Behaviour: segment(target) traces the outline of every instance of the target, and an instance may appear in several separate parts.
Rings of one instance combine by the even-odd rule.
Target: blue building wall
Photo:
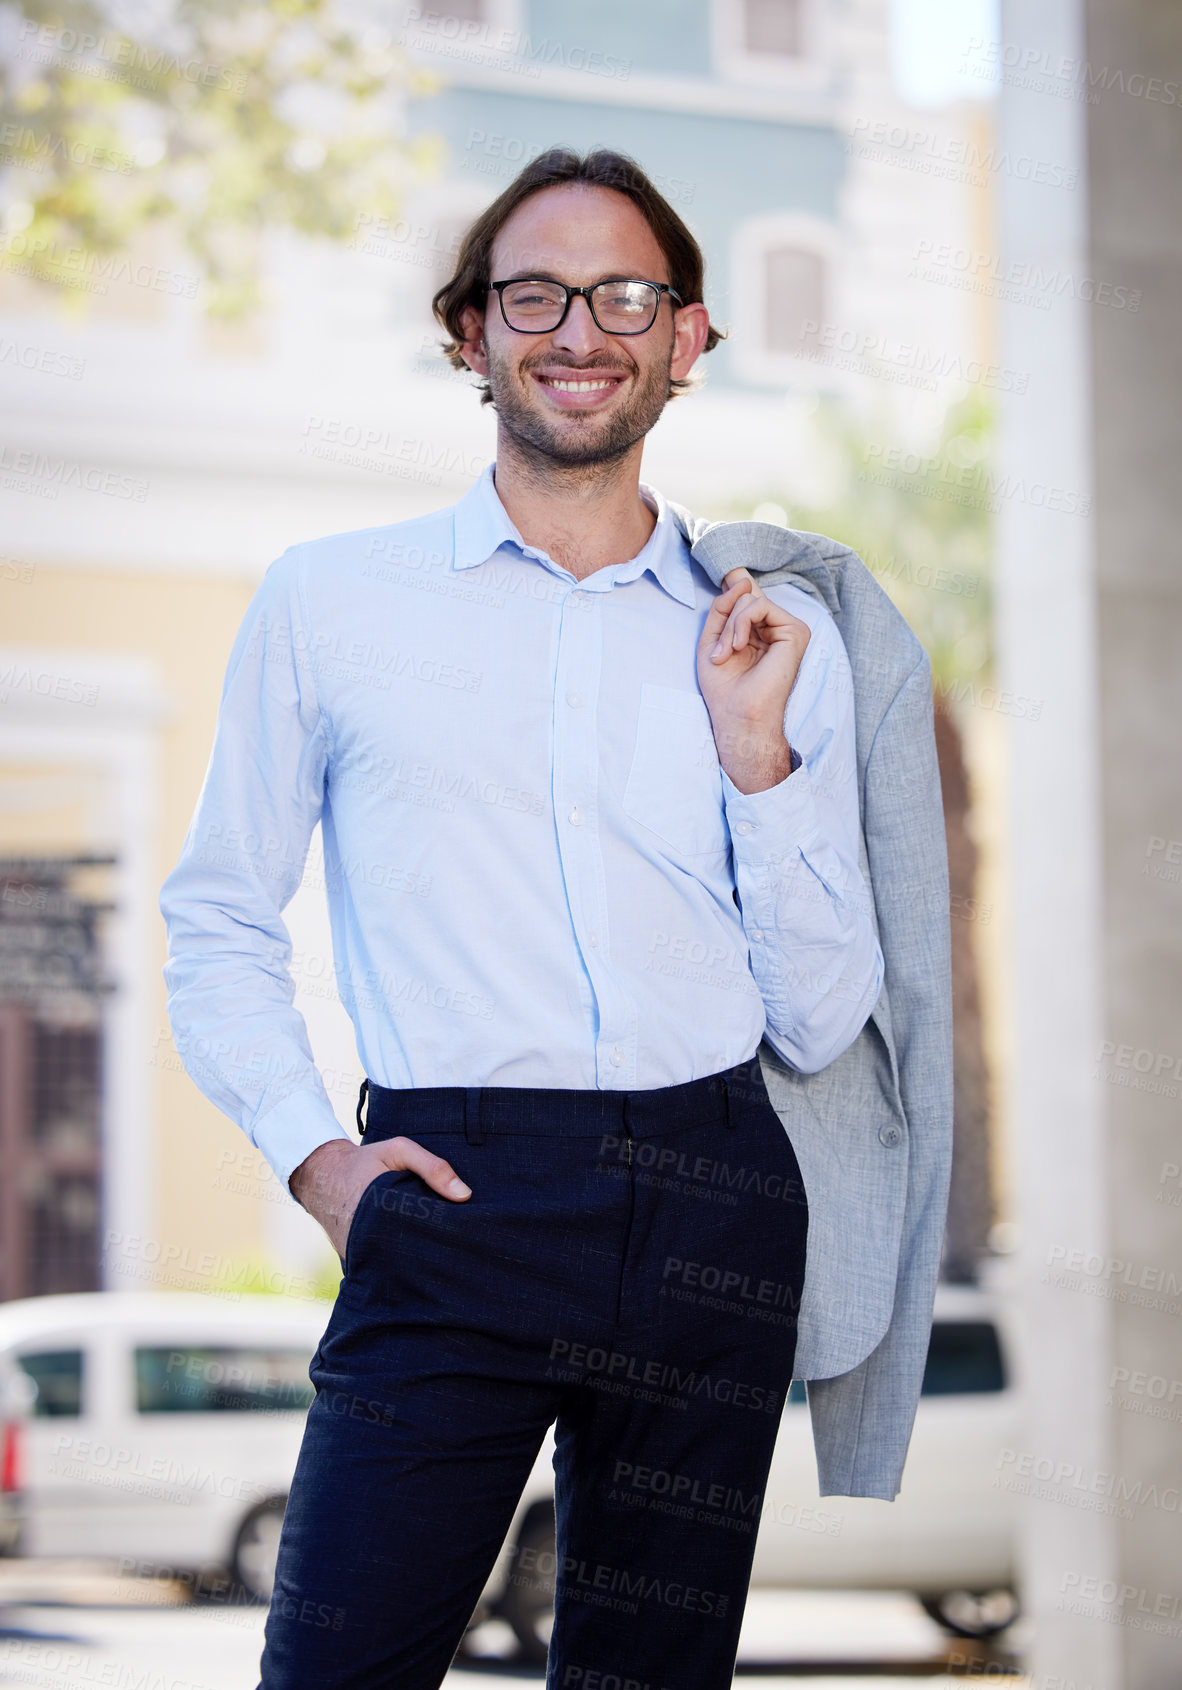
[[[636,72],[710,76],[709,0],[596,0],[593,6],[572,5],[571,0],[533,0],[525,9],[531,42],[560,42],[568,51],[591,48],[627,62]]]
[[[492,199],[530,157],[554,144],[567,144],[582,152],[601,145],[632,155],[651,176],[700,240],[706,256],[707,301],[716,322],[725,327],[731,316],[730,282],[735,231],[744,220],[772,212],[801,212],[835,222],[838,192],[845,166],[842,140],[835,126],[780,122],[569,99],[542,98],[515,91],[452,88],[415,103],[411,128],[441,135],[447,148],[449,177],[482,183]],[[641,54],[659,50],[664,16],[675,8],[664,3],[651,9],[612,0],[607,10],[619,40],[596,11],[595,49],[619,51],[639,65]],[[535,40],[551,29],[550,12],[563,20],[566,41],[578,45],[569,7],[552,0],[534,0]],[[677,10],[684,52],[686,37],[705,43],[704,5],[696,1]],[[725,343],[709,356],[710,384],[736,385],[734,362]],[[683,20],[701,13],[699,30],[688,31]]]

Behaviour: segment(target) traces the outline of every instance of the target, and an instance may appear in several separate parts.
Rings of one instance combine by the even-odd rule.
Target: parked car
[[[227,1571],[248,1590],[263,1596],[271,1587],[279,1528],[312,1391],[307,1366],[328,1319],[328,1304],[259,1296],[226,1297],[193,1293],[99,1293],[46,1296],[0,1304],[0,1364],[16,1362],[36,1390],[24,1431],[25,1498],[21,1552],[29,1556],[114,1556],[152,1571]]]
[[[327,1322],[329,1305],[263,1297],[111,1293],[39,1298],[0,1306],[0,1365],[14,1359],[37,1386],[26,1439],[25,1554],[118,1556],[152,1571],[225,1572],[259,1600],[269,1597],[283,1512],[311,1392],[308,1363]],[[939,1288],[928,1363],[901,1495],[893,1502],[816,1495],[815,1462],[803,1384],[792,1385],[761,1507],[753,1586],[909,1589],[942,1625],[963,1635],[988,1635],[1014,1619],[1014,1495],[996,1483],[1000,1451],[1015,1446],[1017,1403],[1002,1303],[974,1288]],[[554,1554],[552,1435],[548,1433],[475,1616],[507,1619],[528,1659],[543,1660],[552,1619]]]
[[[18,1548],[22,1529],[24,1492],[25,1456],[28,1419],[34,1393],[27,1376],[9,1360],[0,1357],[0,1555],[12,1554]]]

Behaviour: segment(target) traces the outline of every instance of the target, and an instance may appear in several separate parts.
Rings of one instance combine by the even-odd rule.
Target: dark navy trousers
[[[556,1614],[548,1665],[548,1690],[634,1684],[638,1690],[722,1690],[731,1683],[763,1492],[792,1369],[805,1262],[807,1204],[796,1157],[753,1059],[724,1073],[673,1087],[623,1092],[489,1087],[370,1090],[366,1142],[403,1133],[447,1158],[473,1191],[465,1204],[447,1203],[408,1170],[381,1173],[363,1193],[348,1236],[342,1286],[309,1373],[316,1390],[284,1520],[260,1690],[437,1690],[485,1585],[548,1427],[555,1424],[556,1570]]]

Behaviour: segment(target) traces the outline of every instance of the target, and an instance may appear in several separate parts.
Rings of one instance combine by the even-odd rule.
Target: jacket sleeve
[[[294,1005],[290,937],[281,915],[300,883],[311,836],[321,814],[328,755],[328,729],[319,709],[300,599],[297,547],[271,565],[243,620],[229,660],[207,773],[179,861],[161,889],[160,906],[166,922],[168,1010],[178,1052],[195,1084],[259,1147],[285,1187],[292,1171],[321,1143],[347,1135],[337,1121],[311,1053],[305,1021]]]
[[[859,817],[852,679],[844,645],[829,613],[809,600],[810,639],[785,711],[784,734],[802,762],[777,786],[752,794],[741,794],[723,770],[722,780],[740,908],[752,969],[768,1015],[764,1038],[788,1065],[806,1074],[816,1072],[838,1057],[857,1037],[878,998],[883,978],[883,960],[874,929],[869,896],[858,862]]]
[[[890,1325],[875,1349],[852,1372],[806,1383],[821,1493],[892,1499],[898,1491],[916,1414],[925,1367],[947,1206],[952,1140],[952,1017],[948,874],[941,788],[935,747],[930,667],[924,654],[900,689],[880,725],[866,771],[866,844],[887,971],[901,1095],[909,1139],[907,1185],[894,1304]],[[917,902],[925,911],[924,921],[914,919]]]

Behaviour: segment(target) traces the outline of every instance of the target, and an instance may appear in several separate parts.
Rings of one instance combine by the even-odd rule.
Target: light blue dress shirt
[[[789,1065],[812,1073],[851,1045],[879,996],[884,969],[860,869],[852,682],[843,643],[826,609],[791,584],[767,592],[812,631],[785,714],[785,735],[803,762],[776,787],[745,797],[721,770],[696,673],[696,644],[716,588],[693,560],[659,493],[641,488],[658,522],[638,556],[579,580],[541,551],[525,545],[496,494],[491,466],[457,506],[408,522],[295,545],[269,567],[230,654],[209,768],[179,862],[161,890],[170,950],[165,972],[175,1044],[195,1082],[246,1131],[282,1181],[321,1143],[343,1136],[311,1054],[305,1023],[293,1004],[292,946],[281,913],[299,885],[313,829],[321,824],[337,983],[367,1076],[389,1089],[454,1084],[647,1090],[711,1074],[750,1058],[764,1036]]]

